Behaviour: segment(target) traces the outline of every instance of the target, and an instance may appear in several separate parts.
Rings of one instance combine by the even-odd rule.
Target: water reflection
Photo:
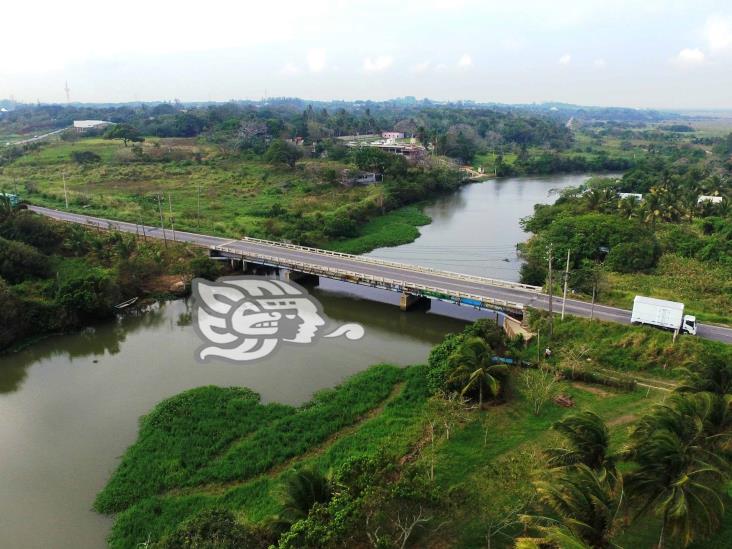
[[[76,358],[112,356],[120,353],[122,344],[130,334],[157,326],[165,322],[164,306],[158,303],[150,305],[127,310],[124,314],[112,320],[101,323],[94,327],[88,327],[78,332],[64,336],[53,336],[40,340],[17,352],[10,354],[0,355],[0,394],[19,390],[26,375],[26,367],[44,360],[52,359],[59,362],[63,359],[72,364]]]

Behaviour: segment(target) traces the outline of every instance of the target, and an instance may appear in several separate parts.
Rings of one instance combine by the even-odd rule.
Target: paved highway
[[[550,297],[529,287],[504,287],[491,284],[489,279],[456,275],[442,271],[427,271],[408,266],[386,262],[376,263],[371,260],[354,256],[324,255],[295,248],[291,249],[265,243],[230,239],[186,232],[175,231],[175,240],[207,247],[220,246],[239,251],[243,254],[255,254],[276,256],[285,260],[314,263],[323,266],[449,290],[468,293],[484,297],[521,303],[525,306],[548,310]],[[64,221],[132,233],[142,233],[142,227],[133,223],[111,220],[34,206],[29,206],[31,210],[43,215]],[[594,318],[626,324],[630,323],[630,311],[603,305],[594,305]],[[709,339],[732,343],[732,328],[699,323],[697,335]],[[591,304],[568,298],[565,309],[567,314],[588,318],[591,313]],[[159,227],[145,226],[144,231],[147,236],[162,239],[164,233]],[[561,310],[561,297],[554,297],[554,311]],[[172,231],[166,230],[165,236],[172,240]]]
[[[12,146],[25,144],[43,140],[53,135],[58,134],[62,132],[67,128],[63,128],[54,131],[22,140],[17,141],[13,142],[6,142],[5,145],[8,146]]]

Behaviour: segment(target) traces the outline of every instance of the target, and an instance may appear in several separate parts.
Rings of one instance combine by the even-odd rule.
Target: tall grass
[[[117,515],[110,537],[111,547],[131,547],[148,539],[157,540],[170,533],[184,520],[202,510],[215,507],[229,509],[247,522],[262,522],[278,514],[282,507],[279,495],[284,476],[288,474],[287,469],[274,474],[265,474],[239,484],[210,490],[203,487],[190,487],[191,493],[149,497],[141,500]],[[314,467],[325,473],[338,467],[353,456],[372,455],[384,450],[395,456],[403,455],[422,431],[423,412],[428,398],[424,367],[414,366],[402,371],[404,384],[400,391],[376,414],[355,426],[339,431],[337,438],[323,449],[310,455],[304,452],[296,456],[298,467]]]
[[[352,423],[388,396],[394,384],[401,379],[402,371],[394,366],[380,365],[354,376],[338,388],[322,392],[301,408],[275,404],[261,405],[257,394],[246,389],[210,387],[204,387],[185,392],[161,403],[147,416],[143,418],[137,442],[127,450],[120,465],[95,501],[95,510],[106,513],[119,512],[141,499],[178,487],[249,478],[309,449],[343,427]]]

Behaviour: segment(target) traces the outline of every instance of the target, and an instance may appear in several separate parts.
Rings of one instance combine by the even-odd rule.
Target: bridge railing
[[[455,298],[459,301],[464,300],[476,301],[487,306],[515,311],[523,311],[524,307],[521,303],[462,292],[385,277],[381,277],[338,268],[320,265],[274,256],[222,246],[214,246],[216,250],[245,258],[252,261],[275,266],[279,266],[306,273],[325,276],[357,283],[367,282],[373,286],[399,290],[408,293],[416,293],[420,295],[427,293],[427,297],[435,297],[439,299],[441,295]]]
[[[304,246],[248,237],[244,237],[240,241],[285,249],[289,249],[321,256],[337,257],[365,264],[370,264],[441,276],[448,278],[510,289],[515,289],[537,293],[541,293],[542,287],[467,274],[402,263],[384,260],[377,258],[360,256],[334,251],[325,250]],[[221,246],[214,246],[213,249],[221,249]],[[241,249],[234,252],[241,253]]]

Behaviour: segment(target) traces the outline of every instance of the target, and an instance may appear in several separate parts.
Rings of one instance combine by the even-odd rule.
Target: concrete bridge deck
[[[431,269],[293,245],[247,238],[238,240],[179,231],[175,231],[176,240],[209,248],[215,255],[286,268],[296,271],[394,290],[431,299],[442,299],[469,306],[519,313],[526,307],[549,310],[549,298],[536,287],[522,284]],[[142,235],[143,227],[137,224],[94,217],[30,205],[32,211],[63,221]],[[631,311],[603,305],[594,305],[594,318],[626,324],[630,323]],[[732,328],[699,323],[698,336],[732,344]],[[591,304],[583,301],[568,299],[565,308],[567,314],[590,318]],[[159,227],[143,226],[146,236],[162,239],[164,234]],[[561,309],[561,297],[554,297],[554,312]],[[165,230],[167,238],[172,239],[171,231]]]

